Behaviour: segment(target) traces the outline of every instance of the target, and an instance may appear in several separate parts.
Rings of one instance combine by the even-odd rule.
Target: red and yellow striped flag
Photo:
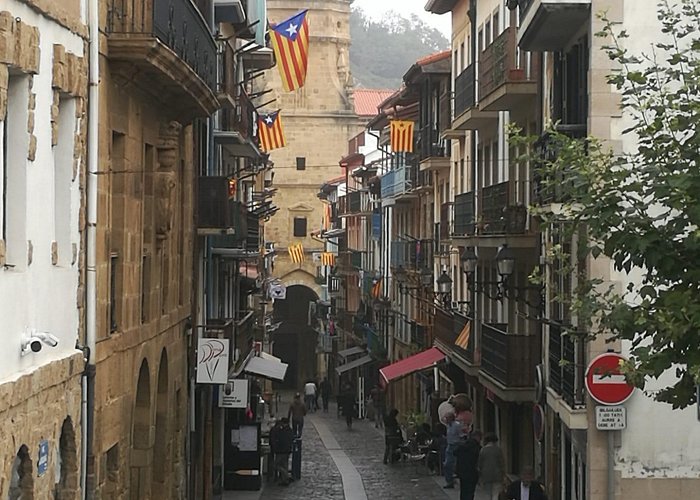
[[[321,261],[322,265],[327,266],[334,266],[335,264],[335,254],[330,252],[323,252],[321,255]]]
[[[372,298],[377,299],[381,298],[382,279],[380,276],[374,283],[371,290],[371,294]]]
[[[392,152],[398,153],[399,152],[404,152],[413,153],[413,142],[414,122],[412,121],[398,120],[392,120],[390,123],[390,136]]]
[[[470,321],[468,321],[459,335],[455,342],[455,345],[461,348],[466,350],[469,342],[470,335],[471,325]]]
[[[307,71],[308,58],[309,36],[307,10],[305,10],[282,22],[272,26],[269,32],[273,47],[284,90],[288,92],[298,89],[304,85]]]
[[[266,152],[286,146],[286,144],[280,112],[279,110],[272,113],[261,115],[258,116],[258,132],[261,149]]]
[[[302,264],[305,260],[303,245],[300,243],[293,244],[293,243],[288,246],[288,252],[293,263]]]

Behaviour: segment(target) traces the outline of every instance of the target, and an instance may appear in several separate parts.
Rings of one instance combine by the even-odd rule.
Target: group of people
[[[331,385],[327,378],[325,378],[318,384],[312,380],[309,380],[304,387],[304,398],[305,404],[308,410],[314,412],[319,409],[319,397],[321,398],[323,410],[327,413],[329,404],[331,392]]]

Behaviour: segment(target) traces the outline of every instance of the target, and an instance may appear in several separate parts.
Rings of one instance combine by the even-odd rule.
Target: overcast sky
[[[387,11],[393,10],[399,13],[406,15],[413,13],[417,15],[427,23],[432,26],[440,30],[449,41],[451,29],[451,15],[448,13],[441,15],[431,14],[423,9],[428,0],[355,0],[352,5],[362,9],[371,17],[376,19],[381,18],[383,14]]]

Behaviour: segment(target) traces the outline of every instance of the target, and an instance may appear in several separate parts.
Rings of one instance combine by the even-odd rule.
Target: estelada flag
[[[372,298],[378,299],[381,297],[382,279],[381,277],[374,282],[371,290],[371,294]]]
[[[286,20],[271,27],[269,32],[273,47],[284,90],[288,92],[298,89],[304,85],[307,71],[308,59],[309,35],[308,26],[307,9]]]
[[[279,110],[268,114],[262,114],[258,116],[258,132],[261,150],[262,149],[266,152],[286,146],[282,122]]]
[[[412,121],[398,120],[392,120],[390,123],[390,132],[391,148],[394,153],[403,152],[413,153],[413,142],[414,122]]]
[[[468,346],[470,336],[471,324],[470,322],[467,322],[455,342],[455,345],[461,348],[466,350]]]

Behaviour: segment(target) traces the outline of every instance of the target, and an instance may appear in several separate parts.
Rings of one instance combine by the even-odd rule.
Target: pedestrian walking
[[[446,484],[445,483],[444,488],[449,489],[454,488],[454,481],[455,459],[454,451],[461,440],[463,432],[462,423],[458,420],[456,418],[454,413],[451,413],[446,416],[446,423],[447,433],[446,431],[447,447],[445,453],[444,467],[443,471]]]
[[[383,460],[383,464],[391,463],[393,464],[396,460],[396,451],[403,440],[403,436],[397,417],[399,413],[397,409],[392,409],[384,419],[385,443],[385,450]]]
[[[353,418],[355,411],[355,401],[354,392],[350,385],[346,385],[344,391],[341,395],[342,414],[345,418],[348,431],[352,429],[352,424]]]
[[[479,454],[478,464],[479,476],[479,481],[476,498],[479,500],[499,500],[499,495],[503,491],[504,469],[504,457],[502,451],[498,445],[498,437],[493,433],[487,433],[484,437],[484,445]]]
[[[320,390],[324,412],[328,412],[331,390],[331,385],[326,376],[323,380],[320,385]]]
[[[315,383],[313,381],[309,381],[304,385],[305,403],[308,411],[315,411],[316,409],[315,405],[316,397],[316,393],[317,391]]]
[[[478,463],[481,447],[481,431],[475,430],[463,438],[454,449],[454,454],[456,458],[456,465],[455,470],[456,474],[459,479],[460,489],[460,500],[474,500],[475,492],[479,477],[478,468]]]
[[[316,390],[315,395],[314,406],[315,410],[319,410],[320,408],[319,402],[320,394],[320,386],[321,382],[316,380],[315,384],[315,388]]]
[[[544,487],[540,482],[534,480],[534,469],[530,466],[524,466],[521,470],[520,479],[511,483],[507,491],[506,498],[509,500],[547,500],[547,498]]]
[[[274,454],[275,471],[278,478],[278,485],[288,486],[290,482],[289,477],[289,458],[292,451],[294,436],[292,429],[289,425],[289,418],[282,418],[279,423],[271,434],[271,444]]]
[[[304,423],[304,418],[307,412],[305,404],[301,401],[301,397],[299,393],[296,393],[288,411],[288,420],[291,419],[293,433],[298,437],[301,437]]]
[[[386,415],[385,396],[384,392],[380,386],[376,385],[371,391],[370,393],[375,413],[375,428],[379,428],[383,427]]]

